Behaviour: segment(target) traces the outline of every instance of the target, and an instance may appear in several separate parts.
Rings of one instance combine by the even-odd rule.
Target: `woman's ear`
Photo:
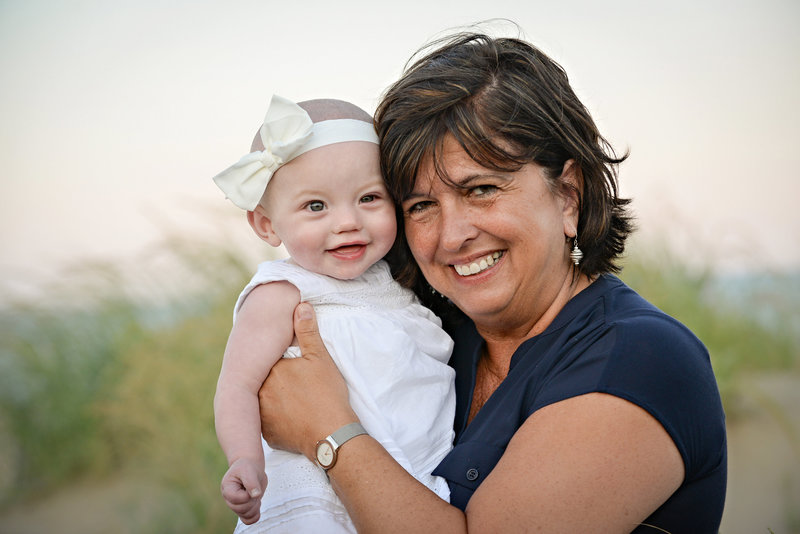
[[[580,168],[572,158],[564,163],[560,179],[560,192],[563,202],[564,234],[569,237],[575,237],[577,234],[578,223],[580,212],[580,200],[582,196],[583,178]]]
[[[251,227],[258,236],[273,247],[277,247],[281,244],[281,240],[274,230],[270,219],[261,205],[257,205],[254,211],[248,211],[246,216]]]

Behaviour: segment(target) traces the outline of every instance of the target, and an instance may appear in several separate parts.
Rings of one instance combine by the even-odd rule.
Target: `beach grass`
[[[230,329],[233,302],[256,265],[235,250],[222,250],[218,244],[201,244],[172,239],[138,266],[133,276],[110,265],[93,265],[80,269],[43,291],[48,297],[34,301],[9,299],[0,316],[0,457],[0,508],[6,509],[85,480],[126,477],[154,481],[180,498],[181,506],[170,506],[172,532],[206,533],[231,531],[235,519],[219,496],[219,481],[227,466],[217,443],[213,424],[212,401],[223,349]],[[745,311],[713,298],[714,276],[708,271],[693,271],[670,259],[641,259],[629,258],[621,277],[660,308],[682,321],[708,345],[729,418],[736,416],[737,399],[747,394],[742,377],[755,370],[798,370],[798,346],[795,334],[761,324]],[[164,532],[164,522],[143,526],[140,532]]]
[[[248,277],[251,267],[238,255],[197,244],[170,242],[160,252],[158,260],[148,256],[132,278],[107,265],[75,270],[72,278],[44,291],[48,303],[10,302],[0,314],[0,424],[7,431],[0,450],[0,505],[7,509],[28,499],[37,498],[73,482],[109,477],[154,480],[182,497],[182,506],[175,508],[190,516],[187,520],[171,519],[171,524],[191,525],[189,532],[231,531],[234,519],[219,497],[219,480],[227,465],[217,444],[213,423],[212,402],[223,349],[231,326],[233,301]],[[143,281],[149,287],[130,287]]]

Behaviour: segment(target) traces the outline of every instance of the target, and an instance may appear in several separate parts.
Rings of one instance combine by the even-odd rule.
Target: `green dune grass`
[[[159,250],[159,262],[146,261],[132,278],[110,266],[93,266],[77,271],[45,291],[47,303],[9,302],[0,314],[0,439],[0,506],[7,509],[23,501],[64,488],[80,480],[132,476],[152,480],[180,497],[182,504],[171,512],[189,515],[172,523],[186,525],[184,532],[229,532],[234,519],[218,495],[219,479],[227,467],[214,433],[212,405],[216,379],[230,326],[233,301],[253,269],[237,252],[176,240]],[[729,417],[736,417],[737,398],[747,394],[742,378],[753,371],[798,369],[797,339],[791,332],[767,327],[734,306],[723,305],[709,293],[715,278],[707,272],[696,273],[671,260],[632,260],[628,261],[621,277],[658,306],[690,327],[708,345]],[[164,526],[153,525],[144,532],[164,532]]]

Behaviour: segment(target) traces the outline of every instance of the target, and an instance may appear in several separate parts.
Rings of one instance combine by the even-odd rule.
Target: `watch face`
[[[316,457],[318,462],[321,466],[326,468],[331,466],[333,462],[334,458],[334,451],[332,446],[329,442],[325,441],[321,441],[317,446],[316,453]]]

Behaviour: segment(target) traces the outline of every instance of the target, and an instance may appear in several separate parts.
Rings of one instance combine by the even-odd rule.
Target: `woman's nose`
[[[457,252],[466,244],[478,236],[479,231],[473,220],[473,214],[467,209],[463,209],[458,206],[443,206],[440,215],[440,243],[443,248],[450,252]]]

